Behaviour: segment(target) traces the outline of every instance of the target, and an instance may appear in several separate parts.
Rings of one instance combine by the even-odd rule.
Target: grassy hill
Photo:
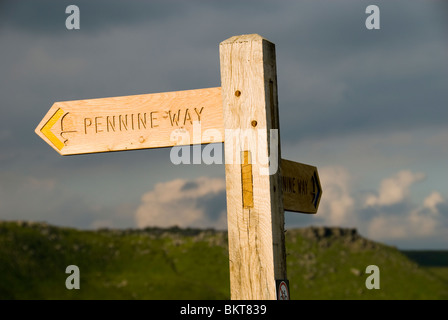
[[[57,227],[41,223],[19,222],[0,222],[0,299],[204,299],[230,299],[229,284],[227,234],[220,231],[172,228],[168,229],[152,228],[141,230],[108,230],[88,231]],[[411,260],[403,253],[394,248],[365,239],[353,229],[311,227],[309,228],[288,230],[286,234],[288,275],[292,299],[448,299],[448,266],[424,267]],[[368,290],[365,286],[365,268],[372,263],[380,268],[380,290]],[[68,290],[65,286],[66,275],[65,270],[68,265],[76,265],[80,268],[81,290]]]

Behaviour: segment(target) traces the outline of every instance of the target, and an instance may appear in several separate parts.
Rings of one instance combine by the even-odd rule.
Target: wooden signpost
[[[316,167],[283,159],[281,161],[283,201],[285,210],[304,213],[317,213],[318,208],[322,192],[318,172]]]
[[[60,102],[56,101],[34,131],[61,155],[79,154],[224,142],[225,154],[226,187],[231,298],[241,300],[289,299],[289,290],[287,278],[284,227],[284,210],[307,213],[317,213],[322,191],[316,167],[281,159],[278,107],[275,45],[257,34],[231,37],[220,44],[221,87],[174,92]]]
[[[193,124],[200,121],[201,131],[215,131],[215,134],[200,135],[198,140],[194,144],[204,144],[214,142],[223,142],[224,133],[222,129],[222,101],[220,87],[204,89],[106,98],[60,102],[55,102],[36,129],[37,134],[62,155],[67,155],[151,148],[170,147],[178,145],[193,144],[193,141],[186,142],[185,139],[173,139],[187,131],[191,138],[197,137],[193,133]],[[222,139],[215,141],[216,136]]]

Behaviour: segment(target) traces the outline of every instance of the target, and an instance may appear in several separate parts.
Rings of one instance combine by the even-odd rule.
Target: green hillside
[[[219,231],[173,228],[169,229],[149,228],[142,230],[109,230],[87,231],[56,227],[42,223],[18,222],[0,222],[0,299],[208,299],[230,299],[227,241],[227,233]],[[448,299],[448,266],[435,268],[423,267],[412,261],[397,249],[365,239],[352,229],[311,227],[302,229],[288,230],[286,234],[288,275],[292,299]],[[70,265],[77,265],[80,270],[80,290],[68,290],[65,286],[66,277],[65,268]],[[380,290],[367,290],[365,268],[373,264],[380,268]]]

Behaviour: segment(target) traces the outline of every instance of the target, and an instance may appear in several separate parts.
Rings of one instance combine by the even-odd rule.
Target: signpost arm
[[[277,88],[275,45],[257,34],[232,37],[222,42],[220,48],[221,81],[223,105],[223,114],[225,134],[225,163],[230,275],[231,299],[277,299],[276,280],[286,280],[286,261],[284,227],[284,213],[280,173],[280,147]]]

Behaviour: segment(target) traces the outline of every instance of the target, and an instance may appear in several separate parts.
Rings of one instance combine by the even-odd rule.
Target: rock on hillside
[[[326,248],[336,241],[340,242],[349,247],[355,249],[374,249],[378,247],[378,243],[363,237],[359,234],[355,228],[328,227],[322,226],[314,227],[316,226],[310,226],[312,227],[300,228],[287,231],[288,238],[292,239],[297,236],[300,236],[311,241],[316,243],[320,248]]]

